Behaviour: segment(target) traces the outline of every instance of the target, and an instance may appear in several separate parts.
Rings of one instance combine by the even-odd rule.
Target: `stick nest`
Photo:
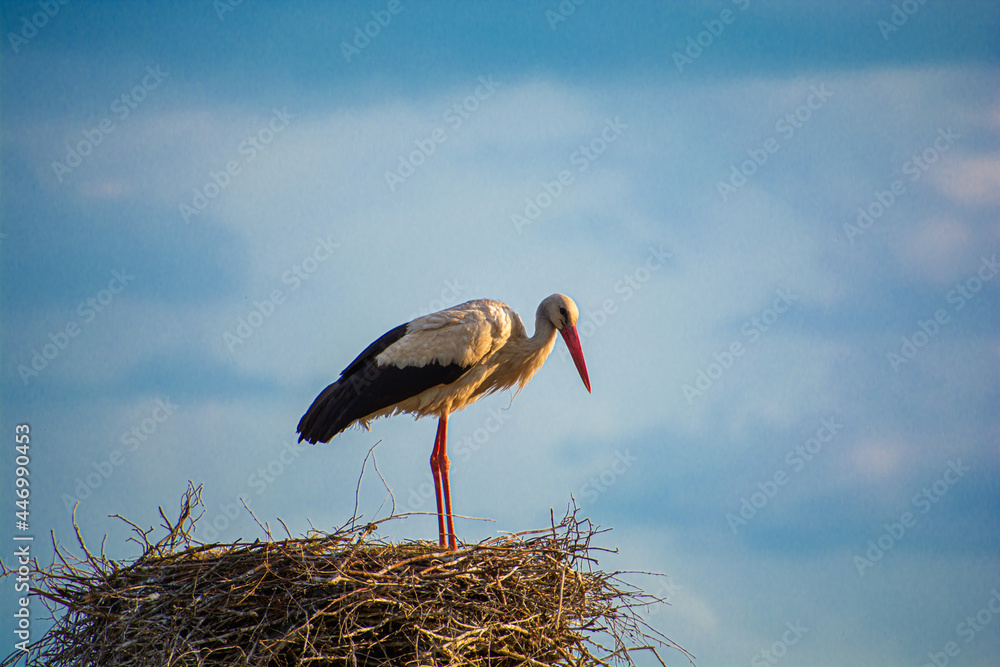
[[[160,511],[168,535],[153,544],[150,533],[131,523],[144,550],[135,561],[121,562],[91,553],[76,530],[84,557],[71,557],[57,544],[55,563],[37,571],[35,594],[45,598],[56,624],[29,651],[10,655],[0,666],[46,664],[54,667],[207,666],[275,667],[345,665],[402,666],[632,665],[632,652],[649,651],[663,665],[657,650],[667,646],[688,654],[644,623],[635,609],[662,601],[621,580],[619,572],[608,574],[594,569],[592,538],[603,531],[576,516],[575,508],[559,523],[545,529],[494,538],[450,552],[428,542],[391,543],[373,536],[377,525],[350,524],[330,534],[313,533],[303,538],[263,541],[210,545],[194,541],[192,512],[200,505],[200,486],[184,494],[179,521],[172,522]]]

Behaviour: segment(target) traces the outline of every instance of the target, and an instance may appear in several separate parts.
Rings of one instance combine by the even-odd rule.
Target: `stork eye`
[[[559,307],[559,312],[561,316],[561,321],[562,327],[566,327],[568,322],[568,313],[565,307]]]

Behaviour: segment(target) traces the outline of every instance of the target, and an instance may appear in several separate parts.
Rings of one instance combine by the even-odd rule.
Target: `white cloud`
[[[915,223],[910,228],[891,241],[891,246],[902,266],[910,274],[938,284],[946,284],[961,277],[967,270],[966,265],[971,252],[976,252],[979,247],[969,226],[954,217],[925,218]]]
[[[961,206],[983,207],[1000,205],[1000,156],[992,155],[983,155],[957,159],[947,162],[940,171],[936,172],[934,180],[937,187]]]

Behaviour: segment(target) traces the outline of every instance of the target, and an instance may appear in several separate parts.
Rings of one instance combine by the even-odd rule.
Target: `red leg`
[[[437,505],[437,509],[439,533],[439,546],[446,546],[445,535],[444,509],[442,499],[442,477],[441,464],[440,460],[444,445],[444,434],[446,430],[446,417],[439,421],[434,448],[431,455],[430,463],[432,470],[432,474],[434,481]]]
[[[448,545],[451,550],[457,549],[455,529],[454,528],[451,502],[449,477],[450,461],[447,455],[447,417],[445,416],[439,422],[440,442],[441,442],[439,466],[442,474],[442,483],[445,506],[445,511],[447,518],[447,527]]]

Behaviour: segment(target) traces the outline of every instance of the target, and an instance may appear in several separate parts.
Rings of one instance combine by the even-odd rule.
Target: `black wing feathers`
[[[354,374],[366,361],[373,361],[382,352],[390,346],[405,336],[408,324],[403,324],[394,328],[381,336],[362,351],[341,373],[341,378]]]
[[[298,423],[299,440],[312,443],[327,442],[356,420],[388,407],[440,384],[451,384],[468,370],[459,364],[442,365],[436,362],[420,367],[377,366],[376,356],[404,336],[408,325],[404,324],[389,331],[370,345],[341,373],[341,378],[323,390]]]

